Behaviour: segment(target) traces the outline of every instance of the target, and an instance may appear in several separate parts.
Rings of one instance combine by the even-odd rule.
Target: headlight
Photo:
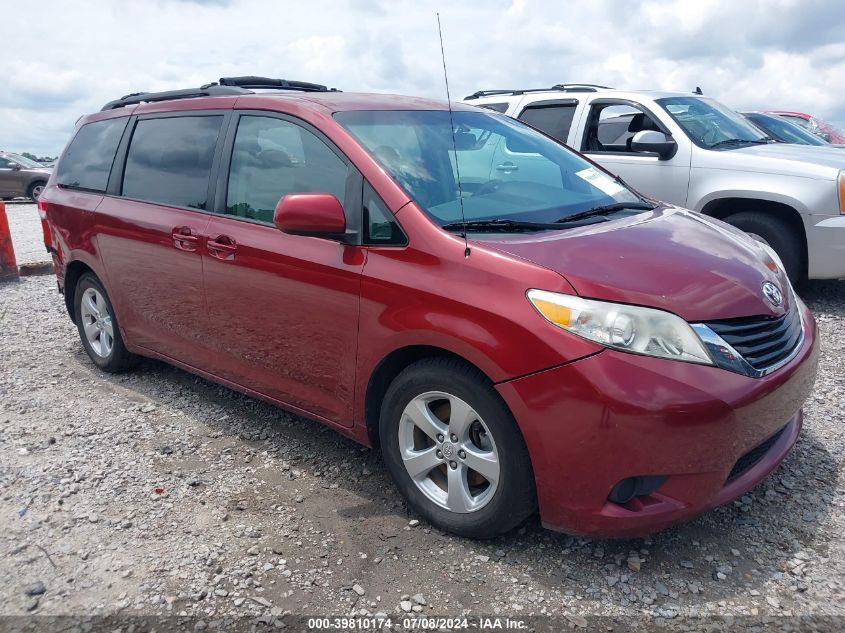
[[[528,298],[541,315],[553,324],[580,336],[611,348],[626,352],[703,364],[714,364],[702,342],[686,321],[676,315],[661,310],[593,300],[535,289],[527,291]]]

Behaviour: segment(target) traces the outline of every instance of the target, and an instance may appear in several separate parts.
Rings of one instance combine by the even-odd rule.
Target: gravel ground
[[[31,203],[19,201],[6,201],[6,212],[9,223],[17,264],[19,265],[51,261],[45,249],[43,235],[37,205]]]
[[[200,617],[370,613],[441,615],[557,615],[572,628],[584,626],[583,615],[654,616],[674,622],[694,615],[835,616],[836,628],[845,623],[845,483],[843,477],[845,390],[841,371],[845,344],[845,282],[813,283],[803,293],[818,318],[824,348],[819,377],[806,409],[806,427],[795,449],[773,476],[737,502],[646,540],[590,541],[546,531],[534,519],[515,533],[483,543],[451,536],[417,521],[395,492],[377,455],[320,426],[163,364],[148,360],[132,373],[114,377],[98,372],[86,357],[56,292],[54,278],[47,275],[0,287],[0,615],[43,614],[183,614]]]

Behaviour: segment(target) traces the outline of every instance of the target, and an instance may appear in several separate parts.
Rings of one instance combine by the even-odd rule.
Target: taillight
[[[39,199],[37,205],[41,223],[44,243],[48,252],[53,252],[53,243],[52,234],[47,219],[47,214],[48,204],[46,200]]]

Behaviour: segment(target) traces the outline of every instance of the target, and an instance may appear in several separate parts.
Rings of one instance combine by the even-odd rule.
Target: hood
[[[845,169],[845,152],[835,146],[816,146],[781,143],[772,143],[763,145],[753,145],[719,151],[695,152],[692,167],[731,169],[743,171],[780,174],[832,180],[836,179],[839,170]]]
[[[512,255],[558,272],[584,297],[654,307],[672,312],[691,322],[764,315],[780,316],[788,309],[792,299],[785,276],[766,267],[767,256],[752,239],[730,226],[699,214],[674,207],[663,207],[647,213],[582,227],[530,235],[497,235],[471,240],[479,245]],[[775,308],[762,293],[762,283],[769,280],[781,290],[784,297],[783,305]]]

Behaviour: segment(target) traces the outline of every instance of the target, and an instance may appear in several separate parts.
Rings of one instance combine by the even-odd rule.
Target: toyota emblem
[[[773,306],[778,307],[782,305],[783,301],[783,295],[776,285],[768,281],[767,281],[762,284],[762,290],[764,295]]]

